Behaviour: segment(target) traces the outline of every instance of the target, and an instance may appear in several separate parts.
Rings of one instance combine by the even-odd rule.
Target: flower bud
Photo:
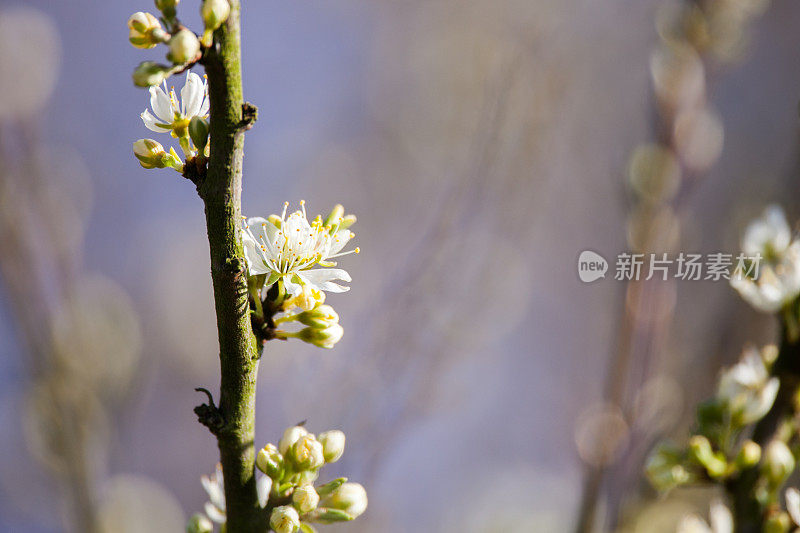
[[[146,61],[139,64],[134,71],[132,76],[134,84],[140,87],[147,87],[161,84],[170,74],[172,68],[150,61]]]
[[[198,58],[200,51],[200,43],[196,35],[188,29],[181,29],[175,34],[171,38],[168,43],[169,51],[166,58],[174,64],[184,64],[193,61]]]
[[[292,496],[292,501],[294,506],[300,514],[305,514],[315,509],[320,501],[320,497],[312,485],[303,485],[295,489]]]
[[[320,505],[327,508],[336,509],[343,511],[349,515],[351,519],[360,516],[366,510],[368,503],[367,494],[363,486],[358,483],[348,482],[340,486],[323,500]]]
[[[209,132],[209,125],[207,120],[199,116],[193,116],[188,127],[188,131],[191,139],[198,151],[202,152],[208,142]]]
[[[286,311],[298,307],[306,311],[312,310],[325,302],[325,292],[308,286],[310,285],[303,284],[301,293],[286,300],[283,304],[283,309]]]
[[[350,214],[344,216],[341,223],[339,227],[339,229],[347,229],[356,223],[357,219],[355,215]]]
[[[345,444],[345,434],[339,430],[333,430],[324,432],[319,435],[318,440],[323,445],[323,455],[326,463],[335,463],[343,455]]]
[[[133,152],[142,167],[148,169],[169,167],[181,171],[183,166],[180,160],[174,152],[167,153],[162,145],[156,141],[151,139],[139,139],[133,143]]]
[[[287,453],[299,438],[303,436],[308,435],[308,431],[303,426],[292,426],[294,427],[287,428],[284,433],[278,444],[279,452],[285,457]]]
[[[164,41],[168,38],[166,32],[164,32],[158,19],[150,13],[141,12],[137,12],[130,17],[127,24],[129,29],[129,40],[134,47],[141,48],[151,48]]]
[[[227,19],[230,13],[230,5],[228,0],[204,0],[201,9],[201,14],[206,30],[215,30],[221,26]]]
[[[785,512],[781,511],[771,515],[766,520],[764,524],[764,533],[786,533],[791,530],[792,523],[789,515]]]
[[[275,446],[272,443],[268,444],[258,452],[256,459],[256,464],[259,469],[273,479],[279,479],[282,477],[284,470],[284,459]]]
[[[344,207],[340,204],[336,204],[325,220],[324,226],[328,227],[332,227],[337,226],[340,220],[344,215]]]
[[[761,460],[761,447],[756,443],[751,440],[746,440],[743,444],[735,460],[737,465],[741,468],[749,468],[755,466]]]
[[[689,440],[689,446],[690,456],[696,461],[706,468],[707,472],[713,479],[724,475],[727,469],[727,464],[722,454],[715,454],[713,450],[710,442],[705,436],[695,435]]]
[[[170,19],[175,17],[176,13],[176,8],[180,0],[155,0],[155,4],[156,8],[162,12],[166,18]]]
[[[779,440],[774,440],[769,443],[764,452],[764,462],[763,466],[765,473],[772,482],[777,485],[781,484],[792,472],[795,466],[795,461],[794,457],[786,444]]]
[[[323,329],[310,327],[305,328],[299,331],[297,336],[302,340],[306,342],[322,348],[331,348],[343,337],[343,329],[337,322]]]
[[[213,525],[208,518],[201,514],[197,513],[191,517],[187,525],[186,533],[213,533]]]
[[[308,311],[301,312],[297,316],[298,321],[305,325],[320,329],[324,329],[338,323],[339,316],[331,306],[323,304],[316,307]]]
[[[667,443],[661,443],[653,452],[648,459],[645,466],[645,473],[651,484],[659,491],[665,491],[690,481],[691,476],[682,463],[685,459],[675,447]]]
[[[256,481],[257,497],[259,504],[260,508],[265,508],[268,502],[273,483],[273,481],[270,477],[263,475],[258,475]]]
[[[314,438],[312,434],[307,434],[300,437],[294,444],[289,455],[295,466],[297,471],[310,470],[318,468],[324,464],[323,448],[321,443]]]
[[[300,527],[300,518],[298,513],[292,506],[280,506],[273,509],[270,518],[270,527],[277,533],[294,533],[298,531]]]
[[[312,485],[317,480],[319,475],[318,470],[305,470],[295,475],[292,479],[295,485],[299,486],[306,485]]]

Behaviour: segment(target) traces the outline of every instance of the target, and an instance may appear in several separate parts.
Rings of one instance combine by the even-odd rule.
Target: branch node
[[[224,418],[214,402],[211,392],[204,388],[199,387],[194,390],[207,394],[208,399],[208,403],[199,405],[194,408],[194,412],[198,417],[198,421],[209,429],[211,433],[216,435],[224,426],[225,422]]]
[[[238,125],[240,129],[245,131],[251,129],[258,117],[258,108],[254,105],[248,102],[242,103],[242,118]]]

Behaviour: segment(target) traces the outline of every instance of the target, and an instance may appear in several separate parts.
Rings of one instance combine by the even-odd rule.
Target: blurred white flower
[[[140,115],[146,127],[153,131],[161,133],[171,133],[176,137],[186,137],[189,123],[194,116],[208,117],[209,103],[207,82],[203,81],[196,73],[188,72],[185,83],[181,91],[180,105],[173,87],[167,93],[165,80],[163,89],[157,86],[150,87],[150,103],[153,113],[146,110]]]
[[[732,412],[739,414],[742,424],[747,424],[759,419],[767,413],[773,404],[779,388],[779,378],[771,377],[761,353],[755,348],[751,347],[746,349],[740,361],[723,372],[720,379],[718,391],[718,397],[727,403]]]
[[[716,500],[711,504],[709,514],[710,524],[706,523],[703,519],[694,514],[686,515],[680,522],[677,529],[677,533],[733,533],[733,518],[731,512],[722,502]]]
[[[747,275],[739,265],[729,281],[745,300],[758,310],[765,312],[776,312],[800,295],[800,241],[793,239],[790,227],[781,208],[775,204],[766,208],[762,216],[754,221],[747,227],[742,240],[742,250],[745,255],[752,257],[760,255],[761,259],[758,266],[757,279]]]
[[[286,216],[288,202],[284,203],[283,216],[268,219],[257,217],[247,219],[243,234],[245,253],[251,275],[268,274],[267,286],[282,278],[287,293],[294,297],[301,296],[305,286],[317,291],[344,292],[350,288],[333,282],[334,280],[353,281],[345,270],[336,268],[310,269],[315,265],[326,267],[336,266],[330,259],[353,253],[358,253],[358,248],[345,252],[340,252],[354,235],[349,229],[339,228],[339,221],[332,226],[325,226],[319,217],[309,224],[303,200],[300,209]]]
[[[786,508],[795,525],[800,526],[800,491],[797,489],[792,487],[787,489],[785,493]]]
[[[218,463],[214,473],[210,476],[201,476],[201,482],[209,497],[209,501],[205,504],[204,509],[208,517],[215,522],[222,524],[226,522],[226,504],[225,499],[223,474],[221,464]]]

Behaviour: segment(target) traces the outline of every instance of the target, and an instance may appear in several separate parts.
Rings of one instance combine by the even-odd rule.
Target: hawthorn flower
[[[771,407],[776,397],[779,386],[778,378],[770,376],[764,357],[770,358],[775,346],[769,346],[763,349],[764,355],[755,348],[747,348],[741,360],[736,364],[722,373],[719,384],[718,397],[728,405],[732,412],[739,415],[741,424],[749,424],[763,417]]]
[[[710,523],[706,523],[703,519],[695,514],[691,514],[684,517],[680,522],[677,529],[677,533],[733,533],[733,518],[729,509],[721,502],[717,500],[711,503],[709,515]]]
[[[181,145],[185,152],[190,151],[188,129],[190,123],[193,117],[197,116],[203,118],[208,117],[209,103],[207,82],[203,81],[197,74],[190,72],[186,78],[185,84],[181,91],[180,105],[173,87],[168,94],[165,80],[163,89],[157,86],[150,87],[150,103],[153,113],[146,109],[140,116],[146,127],[152,131],[163,133],[170,133],[175,137],[181,140]]]
[[[742,250],[745,255],[752,257],[760,256],[757,279],[746,274],[739,265],[729,281],[745,300],[758,310],[769,313],[778,311],[797,297],[800,293],[800,241],[793,239],[790,227],[781,208],[775,204],[766,208],[762,216],[754,221],[747,227],[742,240]]]
[[[224,489],[223,474],[221,464],[218,463],[214,473],[210,476],[201,476],[201,482],[209,497],[209,501],[205,505],[204,509],[206,514],[212,521],[222,524],[226,522],[226,506]]]
[[[286,216],[288,201],[284,205],[282,217],[273,216],[268,219],[257,217],[246,219],[243,235],[246,258],[251,276],[267,274],[266,286],[281,280],[288,295],[295,298],[303,296],[305,291],[345,292],[350,289],[333,281],[338,280],[350,282],[352,278],[344,269],[331,268],[337,264],[330,259],[359,252],[358,248],[345,252],[341,251],[355,235],[343,225],[342,217],[324,224],[319,216],[310,223],[307,218],[304,201],[300,201],[301,209]],[[314,297],[298,299],[309,304],[318,302]],[[326,268],[311,268],[317,265]]]

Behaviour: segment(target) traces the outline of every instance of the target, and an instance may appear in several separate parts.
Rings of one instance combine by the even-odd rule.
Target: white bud
[[[314,510],[317,506],[319,504],[320,498],[313,486],[309,484],[298,487],[293,491],[292,499],[294,506],[300,514],[304,514]]]
[[[338,324],[339,316],[331,306],[326,304],[322,304],[310,310],[301,312],[297,316],[298,321],[305,325],[320,329],[325,329],[335,324]]]
[[[284,459],[275,445],[269,443],[257,453],[256,464],[259,469],[271,478],[276,479],[280,478],[283,474],[284,470]]]
[[[354,518],[360,516],[366,509],[368,504],[367,493],[363,486],[358,483],[348,482],[343,484],[320,503],[322,507],[337,509],[344,511]]]
[[[303,426],[292,426],[294,427],[287,428],[279,442],[278,447],[279,451],[284,457],[287,453],[297,440],[301,437],[308,434],[308,432]]]
[[[300,518],[297,510],[290,506],[279,506],[272,510],[270,521],[270,527],[277,533],[294,533],[298,531],[300,527]]]
[[[321,433],[318,438],[323,447],[323,452],[324,458],[327,463],[332,463],[337,461],[343,455],[345,444],[345,434],[339,430],[332,430]]]
[[[168,43],[169,51],[166,58],[174,64],[183,64],[196,60],[200,52],[200,43],[196,35],[188,29],[182,29],[172,36]]]
[[[139,139],[133,143],[133,151],[141,166],[147,169],[169,167],[182,172],[183,165],[174,153],[174,151],[167,153],[162,145],[156,141],[151,139]]]
[[[312,470],[318,468],[324,464],[323,448],[321,443],[311,434],[307,434],[300,437],[292,446],[290,456],[297,470]]]
[[[212,523],[207,517],[199,513],[192,516],[189,521],[187,525],[187,533],[212,533],[214,528]]]
[[[129,40],[134,47],[141,48],[151,48],[163,41],[165,34],[158,19],[153,14],[142,12],[137,12],[130,17],[127,24],[129,29]]]
[[[783,442],[779,440],[774,440],[768,444],[764,453],[764,469],[770,480],[777,484],[781,483],[793,472],[795,465],[795,459],[787,445]]]
[[[220,27],[227,19],[230,13],[230,5],[228,0],[204,0],[201,9],[201,15],[206,29],[213,31]]]

